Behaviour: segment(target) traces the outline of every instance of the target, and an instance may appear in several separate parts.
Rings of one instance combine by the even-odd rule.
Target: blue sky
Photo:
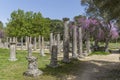
[[[11,12],[15,10],[21,9],[25,11],[41,12],[44,17],[48,17],[52,19],[62,19],[64,17],[68,17],[72,20],[74,16],[79,15],[79,14],[83,15],[85,14],[84,9],[84,7],[80,5],[80,0],[0,0],[0,21],[1,21],[5,24],[10,17]]]

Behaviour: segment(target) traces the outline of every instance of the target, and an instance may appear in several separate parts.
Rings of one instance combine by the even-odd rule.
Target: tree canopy
[[[81,4],[84,5],[88,6],[86,8],[86,12],[89,13],[87,14],[91,16],[95,16],[95,17],[99,15],[99,17],[101,17],[105,19],[106,19],[106,21],[112,20],[115,19],[116,20],[120,18],[120,12],[119,14],[120,8],[119,4],[120,6],[120,0],[81,0]]]
[[[44,18],[40,12],[36,13],[37,12],[33,12],[31,11],[25,12],[22,10],[18,9],[17,11],[13,11],[11,14],[11,16],[7,24],[7,30],[8,36],[15,36],[19,37],[24,36],[34,36],[43,35],[41,36],[47,37],[49,35],[50,31],[50,19],[48,18]]]

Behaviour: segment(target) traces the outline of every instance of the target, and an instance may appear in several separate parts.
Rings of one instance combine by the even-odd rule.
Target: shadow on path
[[[60,62],[59,61],[60,66],[57,68],[53,68],[55,69],[48,67],[47,67],[43,69],[41,67],[41,69],[44,73],[44,75],[49,75],[53,76],[57,78],[57,80],[120,80],[120,63],[118,62],[112,62],[104,61],[96,60],[84,61],[76,60],[72,60],[72,62],[68,64],[67,64]]]

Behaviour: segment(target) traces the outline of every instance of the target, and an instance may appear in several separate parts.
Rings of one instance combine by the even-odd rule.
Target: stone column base
[[[70,59],[63,59],[62,62],[65,63],[70,63],[71,62]]]
[[[28,70],[22,74],[25,76],[35,77],[40,75],[44,73],[40,70],[38,69],[34,69],[36,70]]]
[[[47,65],[48,67],[55,68],[59,67],[58,63],[57,65],[48,64],[50,65]]]
[[[19,59],[14,58],[11,58],[7,60],[11,61],[15,61]]]

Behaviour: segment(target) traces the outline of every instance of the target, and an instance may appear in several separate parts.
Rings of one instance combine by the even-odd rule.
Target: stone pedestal
[[[25,76],[35,77],[41,75],[43,72],[42,71],[38,69],[37,60],[37,58],[33,56],[29,56],[31,57],[26,57],[26,58],[28,61],[28,70],[23,73],[24,77]]]
[[[12,42],[11,44],[10,42],[10,59],[8,60],[12,61],[16,61],[17,60],[16,57],[16,43]]]
[[[51,60],[49,65],[47,66],[54,68],[58,67],[57,60],[57,58],[58,50],[56,45],[53,45],[52,47]]]

